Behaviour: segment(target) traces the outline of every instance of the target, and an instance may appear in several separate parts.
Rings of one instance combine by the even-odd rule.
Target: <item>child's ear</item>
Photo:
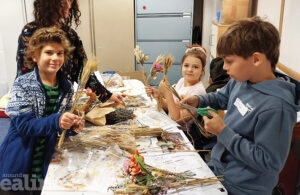
[[[265,55],[259,52],[254,52],[253,55],[253,65],[256,66],[260,65],[263,61],[263,60],[265,57]]]

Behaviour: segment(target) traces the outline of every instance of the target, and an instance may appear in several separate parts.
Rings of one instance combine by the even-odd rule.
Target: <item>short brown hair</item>
[[[232,24],[228,28],[220,37],[218,41],[217,48],[217,53],[222,57],[229,55],[235,55],[240,56],[246,59],[246,58],[250,56],[255,52],[259,52],[265,54],[267,59],[270,61],[272,69],[275,70],[276,65],[278,61],[280,52],[279,50],[280,44],[280,38],[279,33],[275,26],[270,23],[271,22],[263,21],[260,17],[256,16],[255,17],[239,20]]]

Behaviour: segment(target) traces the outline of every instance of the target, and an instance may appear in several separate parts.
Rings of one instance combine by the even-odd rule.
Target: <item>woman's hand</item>
[[[116,103],[125,105],[124,98],[122,94],[112,94],[112,95],[109,100],[116,102]]]

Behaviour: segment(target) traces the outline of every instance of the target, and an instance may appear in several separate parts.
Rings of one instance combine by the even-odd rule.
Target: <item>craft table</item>
[[[117,157],[111,153],[121,152],[117,145],[104,150],[93,148],[83,148],[63,149],[56,152],[50,165],[48,171],[44,184],[42,195],[65,195],[69,194],[76,195],[112,195],[114,194],[110,187],[120,185],[125,180],[121,177],[122,173],[122,164],[123,158]],[[139,150],[144,157],[147,164],[166,170],[174,172],[178,172],[189,171],[193,173],[195,178],[200,178],[213,177],[214,175],[199,155],[195,152],[188,151],[176,152],[165,151],[155,143],[158,141],[156,137],[140,137],[135,140]],[[124,80],[125,87],[118,90],[130,95],[141,95],[147,99],[148,105],[134,108],[134,112],[137,116],[135,122],[144,126],[155,127],[159,127],[171,133],[177,134],[181,138],[183,142],[187,143],[186,147],[192,150],[194,149],[182,131],[177,128],[177,124],[168,117],[165,113],[157,111],[155,102],[145,95],[144,90],[144,85],[139,80]],[[226,195],[227,191],[220,182],[208,185],[200,185],[196,187],[181,187],[177,189],[169,189],[167,194],[194,195],[200,195],[204,194],[215,195]],[[110,89],[115,92],[118,89]],[[88,131],[92,131],[89,127]]]

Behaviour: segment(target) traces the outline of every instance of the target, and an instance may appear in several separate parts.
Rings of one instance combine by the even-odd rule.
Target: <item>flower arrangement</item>
[[[154,61],[152,66],[150,70],[150,73],[147,78],[147,83],[149,83],[149,79],[151,78],[156,79],[158,75],[158,73],[162,73],[163,72],[163,68],[162,68],[161,64],[163,60],[163,55],[162,57],[161,55],[157,57],[155,61]]]
[[[114,194],[137,194],[154,195],[158,195],[166,194],[169,189],[173,188],[190,187],[194,187],[198,185],[204,184],[208,185],[222,180],[222,177],[196,178],[192,177],[193,173],[188,171],[183,172],[179,173],[175,173],[148,165],[144,161],[144,157],[136,150],[131,156],[123,161],[123,169],[129,180],[123,185],[112,186],[108,188],[113,190]]]
[[[167,74],[172,65],[174,61],[174,59],[172,55],[168,54],[164,55],[162,59],[163,71],[162,71],[164,75],[163,81],[169,83],[169,81],[167,79]],[[157,108],[159,111],[163,109],[162,108],[163,96],[160,94],[158,98],[157,107]]]
[[[156,79],[158,75],[159,72],[163,72],[164,71],[160,64],[161,63],[163,62],[164,58],[164,57],[160,55],[156,59],[153,63],[152,67],[151,67],[149,75],[147,76],[144,66],[145,61],[149,60],[149,56],[145,55],[139,47],[138,44],[134,50],[134,54],[136,58],[136,59],[140,65],[141,68],[143,73],[144,73],[145,77],[144,83],[145,85],[149,85],[149,79],[151,78]],[[150,97],[152,101],[152,97],[150,95]]]
[[[149,56],[145,55],[142,51],[138,45],[134,48],[134,55],[137,61],[140,65],[141,69],[145,76],[145,78],[147,78],[146,72],[144,67],[144,63],[149,60]],[[144,83],[147,85],[148,83],[147,84],[147,79],[145,79]]]

